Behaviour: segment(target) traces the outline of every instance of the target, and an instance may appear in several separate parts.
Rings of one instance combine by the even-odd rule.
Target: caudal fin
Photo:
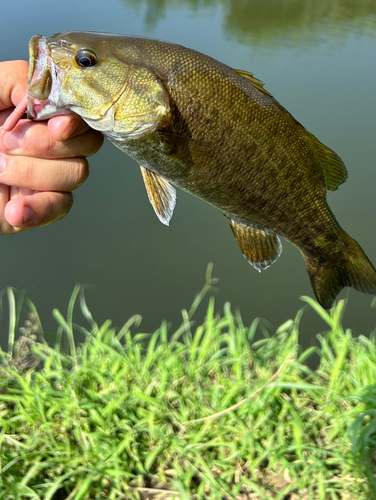
[[[346,234],[347,240],[347,250],[341,254],[337,254],[338,257],[322,265],[317,265],[312,258],[304,256],[305,263],[308,271],[315,294],[320,304],[326,309],[330,309],[337,294],[346,286],[350,286],[361,292],[369,294],[376,294],[376,270],[358,243]]]

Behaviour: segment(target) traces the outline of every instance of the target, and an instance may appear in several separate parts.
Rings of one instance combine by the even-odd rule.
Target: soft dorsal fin
[[[156,174],[150,170],[141,166],[141,171],[149,199],[159,220],[164,224],[168,226],[176,204],[176,191],[167,180]]]
[[[268,91],[264,89],[264,82],[263,82],[255,77],[252,73],[247,71],[235,69],[234,71],[239,75],[243,77],[249,81],[255,87],[260,90],[264,93],[271,97],[273,97]]]
[[[266,269],[279,257],[282,251],[282,245],[279,238],[276,233],[262,226],[251,223],[226,215],[229,221],[232,230],[245,257],[253,267],[259,271]]]
[[[314,135],[307,131],[305,131],[308,140],[311,146],[315,156],[322,169],[326,188],[333,191],[338,189],[339,185],[346,181],[348,175],[346,167],[339,156],[333,151],[318,140]]]
[[[346,181],[347,177],[347,170],[345,165],[337,154],[318,140],[315,136],[304,129],[308,140],[311,146],[316,158],[322,169],[326,188],[333,191],[338,189],[339,185]],[[253,86],[274,99],[272,95],[263,88],[264,83],[258,79],[250,72],[235,69],[234,71],[240,76],[248,80]],[[286,110],[278,103],[276,104],[286,112]]]

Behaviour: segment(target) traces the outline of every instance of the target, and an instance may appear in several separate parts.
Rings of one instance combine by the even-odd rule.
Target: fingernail
[[[1,153],[0,156],[0,174],[2,173],[5,167],[5,159],[3,155]]]
[[[29,222],[32,218],[34,216],[34,212],[30,207],[26,206],[24,206],[23,214],[22,218],[22,222],[25,223]]]
[[[22,137],[18,136],[17,134],[12,132],[9,132],[3,135],[3,143],[8,150],[16,150],[20,148],[22,144]]]

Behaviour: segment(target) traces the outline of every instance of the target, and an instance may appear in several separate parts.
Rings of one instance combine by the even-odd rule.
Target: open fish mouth
[[[36,35],[30,40],[29,47],[29,69],[28,80],[29,86],[27,91],[28,95],[28,105],[27,110],[28,118],[35,120],[44,120],[57,115],[66,114],[70,114],[73,112],[68,108],[63,106],[58,102],[60,101],[61,87],[59,76],[62,70],[56,66],[52,57],[47,38],[40,35]]]

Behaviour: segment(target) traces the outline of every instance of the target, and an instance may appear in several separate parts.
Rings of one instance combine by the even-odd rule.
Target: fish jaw
[[[31,40],[29,46],[29,74],[28,79],[29,86],[27,91],[28,99],[27,113],[29,118],[36,121],[45,120],[54,116],[65,114],[73,114],[72,110],[64,103],[60,90],[61,86],[60,81],[63,75],[61,69],[56,66],[51,56],[51,52],[48,46],[46,37],[39,35],[35,35]]]

